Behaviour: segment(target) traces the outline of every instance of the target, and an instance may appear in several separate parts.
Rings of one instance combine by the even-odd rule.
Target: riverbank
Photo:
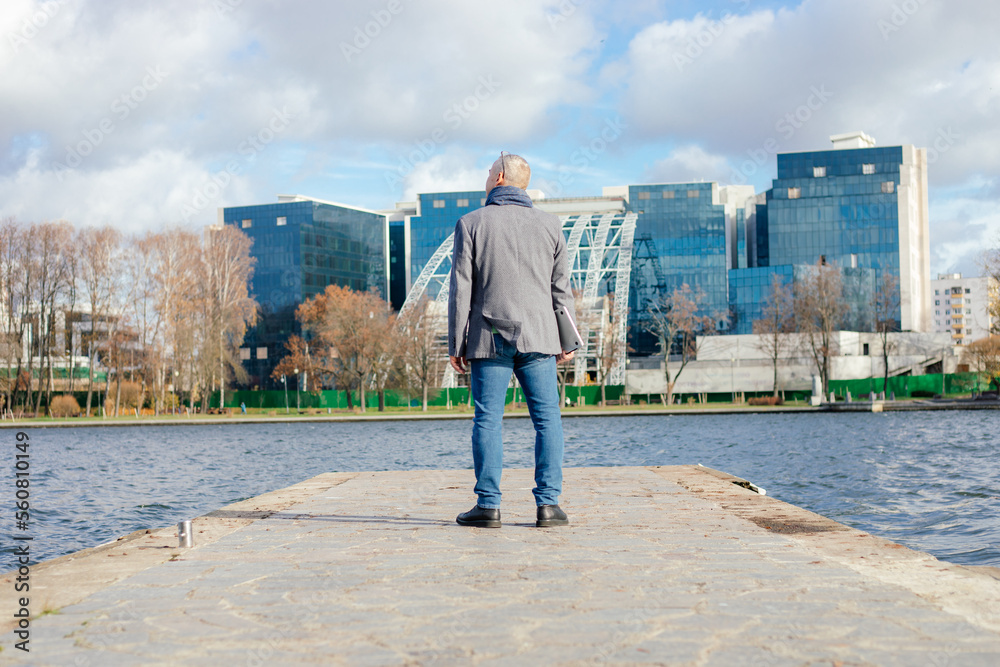
[[[504,526],[499,531],[455,526],[453,516],[470,505],[471,470],[323,474],[301,483],[222,508],[194,520],[195,547],[179,549],[173,527],[145,532],[32,567],[31,663],[40,665],[137,663],[296,664],[323,662],[349,664],[454,663],[583,664],[595,661],[705,665],[809,663],[994,665],[1000,655],[1000,575],[996,568],[970,568],[949,564],[742,487],[740,479],[698,466],[568,468],[562,502],[572,521],[568,528],[535,529],[530,469],[505,470]],[[7,622],[0,663],[20,662]],[[4,596],[0,618],[13,619],[12,596]],[[12,588],[10,575],[0,585]]]
[[[463,405],[451,409],[435,408],[427,412],[394,408],[381,412],[370,410],[365,412],[328,409],[292,410],[286,413],[279,411],[249,411],[244,415],[237,409],[230,409],[220,414],[209,414],[142,416],[51,418],[0,421],[0,428],[73,427],[90,426],[143,426],[344,421],[348,422],[452,419],[470,419],[473,413],[470,407]],[[897,401],[864,401],[829,403],[814,407],[804,403],[793,403],[777,406],[753,406],[742,404],[697,403],[666,408],[659,404],[645,404],[569,407],[562,409],[563,418],[608,416],[695,415],[841,412],[891,412],[947,410],[1000,410],[1000,401],[977,401],[969,399],[912,399]],[[529,416],[526,407],[508,407],[504,417],[525,418]]]

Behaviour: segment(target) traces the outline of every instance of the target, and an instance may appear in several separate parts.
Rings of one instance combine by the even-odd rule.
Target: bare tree
[[[615,313],[615,293],[610,293],[603,297],[603,307],[599,314],[596,329],[599,333],[598,344],[595,349],[596,368],[597,380],[600,385],[601,393],[601,406],[606,406],[606,390],[607,380],[615,364],[619,361],[618,352],[623,344],[628,351],[627,336],[627,330],[619,326]],[[621,316],[627,321],[628,308]]]
[[[990,334],[1000,334],[1000,235],[998,235],[994,246],[986,251],[981,258],[984,275],[991,279],[989,285],[988,308],[991,321]]]
[[[122,399],[122,386],[126,383],[124,369],[134,363],[136,334],[134,328],[124,322],[122,318],[117,318],[105,343],[106,364],[109,370],[113,369],[115,380],[114,385],[115,393],[113,401],[111,397],[111,375],[109,371],[105,394],[105,413],[109,412],[117,418],[121,413]],[[127,383],[132,388],[135,383]],[[140,392],[136,391],[136,399]],[[108,405],[113,406],[109,411]]]
[[[117,282],[122,241],[122,235],[118,230],[107,226],[100,228],[86,227],[77,233],[77,245],[80,252],[80,271],[83,293],[89,307],[89,331],[82,337],[89,360],[88,367],[88,388],[85,415],[90,416],[94,386],[94,375],[102,337],[101,326],[106,330],[117,287]]]
[[[53,352],[59,354],[56,343],[57,307],[66,305],[71,289],[71,258],[74,253],[73,228],[68,222],[41,223],[32,228],[33,241],[32,246],[34,258],[38,265],[37,275],[38,279],[38,317],[37,350],[39,361],[39,389],[35,405],[35,414],[41,414],[42,392],[42,377],[45,377],[46,406],[51,402],[53,378]]]
[[[372,367],[372,382],[378,396],[378,408],[380,412],[385,410],[385,392],[387,388],[397,374],[398,366],[398,358],[405,343],[404,336],[397,322],[397,317],[387,302],[386,307],[380,310],[377,320],[374,324],[376,341],[375,355]]]
[[[758,336],[757,347],[771,359],[773,370],[773,396],[777,398],[779,391],[778,369],[780,360],[790,347],[792,342],[789,335],[794,329],[794,306],[791,289],[779,275],[775,274],[768,294],[764,301],[761,318],[753,322],[753,333]]]
[[[166,403],[166,386],[171,383],[176,391],[185,381],[189,386],[193,386],[195,346],[197,327],[192,327],[192,321],[200,310],[198,306],[200,285],[198,281],[201,265],[201,249],[197,235],[185,230],[174,228],[152,236],[149,240],[155,254],[154,264],[155,268],[152,300],[161,323],[159,336],[162,353],[157,359],[158,365],[156,371],[160,388],[160,405]],[[193,397],[189,396],[189,404],[193,404]]]
[[[647,331],[656,336],[665,357],[664,365],[667,391],[666,400],[668,405],[672,404],[674,388],[687,364],[697,356],[697,336],[715,332],[715,319],[711,316],[699,315],[699,306],[706,296],[702,290],[693,291],[688,284],[684,283],[669,295],[661,295],[650,302],[648,314]],[[672,350],[677,350],[681,365],[672,374],[670,364],[670,358]]]
[[[32,281],[32,268],[28,258],[28,238],[26,230],[12,218],[5,218],[0,224],[0,289],[2,296],[0,303],[0,312],[2,316],[3,356],[5,371],[3,378],[4,408],[12,411],[21,385],[22,366],[25,362],[22,343],[28,321],[28,312],[30,308],[30,296],[28,288]]]
[[[812,357],[821,380],[823,394],[828,394],[831,366],[831,359],[839,354],[836,338],[836,333],[840,328],[848,307],[843,297],[841,275],[837,267],[826,263],[822,258],[816,265],[810,267],[795,284],[794,295],[796,329],[802,334],[809,353]]]
[[[403,313],[397,319],[402,341],[400,349],[404,371],[409,381],[420,388],[422,397],[422,409],[425,413],[428,409],[428,393],[430,388],[439,381],[445,368],[447,356],[447,348],[442,334],[445,330],[443,319],[447,317],[445,312],[440,312],[435,302],[425,297]]]
[[[243,342],[247,329],[257,322],[257,302],[248,294],[255,261],[250,255],[252,241],[245,233],[230,224],[219,228],[211,228],[206,232],[202,257],[200,283],[202,287],[201,303],[204,309],[205,317],[203,361],[210,376],[217,379],[220,393],[220,408],[224,406],[226,384],[232,376],[238,381],[246,380],[246,372],[240,360],[238,351]]]
[[[963,360],[986,380],[989,386],[995,385],[1000,393],[1000,335],[993,335],[988,337],[975,341],[963,349]]]
[[[139,394],[137,398],[140,412],[145,403],[147,394],[153,395],[154,413],[159,414],[159,403],[157,394],[158,384],[162,379],[158,371],[162,366],[163,347],[162,342],[163,312],[157,306],[156,300],[160,255],[158,249],[161,239],[158,234],[148,233],[142,237],[131,237],[128,242],[125,262],[127,277],[133,288],[126,309],[128,320],[133,324],[135,339],[133,343],[135,361],[129,360],[132,367],[132,381],[138,373]]]
[[[118,417],[121,404],[121,390],[124,379],[123,373],[126,362],[126,349],[134,345],[134,329],[129,317],[128,306],[137,287],[127,276],[127,263],[128,249],[122,236],[114,258],[110,286],[108,315],[105,320],[105,330],[101,347],[105,357],[106,376],[105,383],[105,416],[109,402],[113,375],[116,383],[115,398],[113,402],[113,416]]]
[[[889,355],[894,349],[895,345],[891,338],[890,334],[899,330],[898,322],[896,317],[900,304],[899,280],[889,270],[883,269],[873,296],[872,310],[875,318],[875,329],[879,337],[880,346],[884,369],[883,380],[883,391],[887,391],[889,374]]]

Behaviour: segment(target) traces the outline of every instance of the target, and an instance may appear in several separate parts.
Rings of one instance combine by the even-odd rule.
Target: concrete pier
[[[12,579],[4,579],[2,664],[65,665],[555,665],[620,664],[709,665],[1000,665],[1000,571],[945,563],[745,488],[740,479],[697,466],[566,469],[563,502],[573,525],[563,528],[535,529],[531,470],[505,470],[503,524],[500,530],[462,528],[453,517],[473,505],[471,470],[328,474],[215,511],[194,521],[195,547],[178,549],[175,528],[136,533],[109,544],[33,567],[30,654],[14,649]]]

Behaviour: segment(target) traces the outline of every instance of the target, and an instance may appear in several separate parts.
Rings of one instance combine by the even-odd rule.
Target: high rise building
[[[872,269],[876,287],[886,271],[898,282],[900,304],[895,317],[899,330],[929,332],[931,324],[928,296],[930,288],[927,171],[926,151],[909,145],[876,148],[874,140],[861,132],[831,136],[832,150],[779,154],[777,158],[777,176],[766,196],[766,205],[758,208],[756,230],[756,267],[814,264],[821,260],[843,268]],[[729,277],[738,286],[748,281],[758,287],[764,271],[743,278],[738,272]],[[740,333],[749,333],[752,322],[742,320],[736,330]],[[754,301],[736,295],[741,302]]]
[[[264,388],[277,386],[269,374],[285,353],[284,343],[291,334],[300,332],[294,313],[299,304],[325,290],[328,285],[338,285],[357,290],[375,289],[383,298],[389,297],[389,231],[386,214],[307,197],[279,195],[277,203],[223,208],[219,210],[220,223],[235,225],[252,239],[251,255],[256,259],[250,292],[260,306],[259,324],[248,332],[240,355],[251,378],[248,385]]]
[[[955,345],[965,345],[990,335],[998,323],[993,319],[989,306],[991,300],[1000,288],[996,281],[989,277],[963,278],[959,272],[952,274],[939,274],[936,280],[931,281],[933,320],[934,324],[933,331],[950,333]]]
[[[729,297],[726,271],[740,265],[746,266],[748,245],[747,220],[756,216],[753,187],[749,186],[721,186],[716,183],[702,182],[627,186],[629,210],[639,213],[634,244],[630,314],[630,344],[638,356],[657,352],[657,340],[646,329],[646,315],[650,303],[659,296],[668,295],[685,284],[704,293],[699,314],[712,316],[720,333],[730,329]],[[605,188],[606,195],[619,188]]]

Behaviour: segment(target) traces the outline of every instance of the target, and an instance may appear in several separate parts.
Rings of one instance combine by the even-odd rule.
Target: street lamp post
[[[731,355],[731,393],[732,403],[734,404],[736,403],[735,396],[734,370],[735,361],[735,357]]]
[[[283,373],[281,376],[281,382],[283,383],[284,389],[285,398],[286,406],[286,414],[288,414],[289,410],[288,396],[287,383],[286,377]]]
[[[297,411],[301,411],[300,400],[300,382],[301,378],[299,376],[299,369],[295,367],[294,371],[296,376],[296,383],[297,405]]]

